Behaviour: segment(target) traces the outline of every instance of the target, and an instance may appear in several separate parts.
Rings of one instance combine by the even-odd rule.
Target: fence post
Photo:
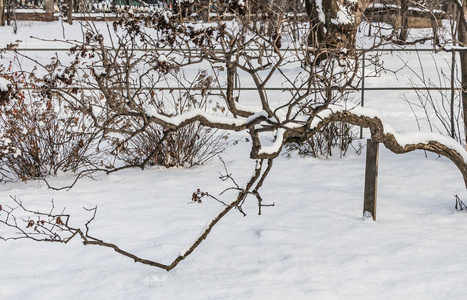
[[[361,107],[364,107],[365,88],[365,50],[363,50],[362,61],[362,74],[361,93]],[[363,137],[363,127],[360,127],[360,139],[364,138]]]
[[[53,15],[54,11],[54,1],[52,0],[44,0],[44,4],[46,13],[51,14]]]
[[[377,191],[378,163],[379,149],[379,143],[375,142],[369,138],[367,141],[366,168],[365,173],[364,202],[363,210],[364,216],[366,212],[370,212],[374,220],[376,220],[376,213]]]

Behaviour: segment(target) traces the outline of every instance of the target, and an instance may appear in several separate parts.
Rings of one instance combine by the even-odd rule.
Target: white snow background
[[[358,155],[352,150],[343,158],[318,159],[280,156],[275,164],[262,189],[263,200],[276,206],[263,209],[263,214],[258,216],[254,199],[245,205],[246,217],[235,211],[230,212],[213,230],[206,240],[189,257],[170,272],[140,264],[109,249],[83,245],[77,238],[66,245],[33,242],[28,240],[0,242],[0,299],[329,299],[465,299],[465,285],[467,281],[467,213],[454,210],[455,194],[467,201],[467,193],[460,172],[449,160],[422,151],[401,155],[393,154],[380,146],[377,221],[362,218],[365,154]],[[207,223],[221,207],[217,202],[205,200],[202,204],[191,203],[191,194],[198,188],[216,195],[228,186],[217,179],[224,166],[215,158],[210,164],[186,169],[164,169],[156,168],[127,170],[109,175],[97,174],[92,178],[83,178],[69,191],[51,191],[41,180],[0,184],[0,204],[8,202],[11,195],[19,198],[31,209],[49,210],[52,198],[56,208],[70,214],[72,224],[81,225],[91,215],[82,208],[98,207],[96,219],[91,225],[91,234],[117,245],[142,257],[168,264],[194,240]],[[366,92],[366,106],[379,110],[383,120],[399,132],[418,131],[417,123],[403,96],[414,99],[414,92]],[[47,47],[38,40],[30,39],[31,35],[50,39],[62,37],[62,26],[59,22],[47,23],[24,22],[19,24],[18,36],[13,34],[11,27],[0,27],[0,47],[18,39],[23,41],[22,47]],[[250,143],[243,141],[221,155],[238,183],[243,184],[253,170],[255,161],[248,159]],[[408,86],[407,72],[368,80],[366,86]],[[403,53],[384,56],[385,63],[394,68],[403,61],[415,61],[413,54]],[[73,181],[72,174],[62,174],[50,182],[56,186],[66,185]],[[437,77],[430,56],[424,58],[427,76]],[[64,24],[68,38],[81,33],[79,23],[72,26]],[[435,59],[440,62],[450,59],[450,54],[439,54]],[[6,228],[0,227],[0,234],[6,233]],[[244,138],[239,133],[232,138]],[[428,129],[422,120],[422,129]],[[33,55],[49,55],[37,52]]]

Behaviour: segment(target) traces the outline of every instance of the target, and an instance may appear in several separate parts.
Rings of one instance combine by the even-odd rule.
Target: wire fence
[[[425,48],[419,49],[389,48],[370,48],[372,49],[362,48],[356,50],[362,53],[361,60],[361,69],[362,79],[359,87],[342,89],[345,91],[358,91],[362,93],[361,95],[362,107],[364,104],[365,91],[414,91],[418,90],[433,91],[460,91],[463,89],[459,86],[390,86],[370,87],[366,86],[366,70],[368,60],[365,53],[394,53],[427,52],[435,54],[444,53],[453,53],[466,52],[467,48],[460,47],[454,48]],[[18,52],[68,52],[71,48],[14,48]],[[302,91],[311,90],[308,88],[280,87],[263,87],[267,91],[282,91],[293,90]],[[159,48],[149,48],[145,49],[133,49],[137,51],[149,52],[153,51],[160,52],[173,52],[173,49]],[[191,49],[178,49],[174,51],[186,52],[193,56],[200,55],[203,50]],[[179,87],[160,86],[160,87],[146,89],[167,90],[184,90],[187,88]],[[241,91],[253,91],[258,89],[255,87],[243,87],[235,86],[234,89]],[[304,51],[300,48],[290,48],[286,49],[280,49],[281,52],[289,52]],[[201,88],[191,87],[192,90],[216,90],[223,89],[218,87],[210,88]],[[321,88],[314,88],[313,91],[324,91],[329,89]],[[249,48],[244,51],[257,51],[260,49]],[[95,90],[95,88],[88,88],[78,87],[83,90]],[[222,53],[221,49],[213,51],[217,53]],[[334,90],[340,90],[337,86]],[[134,88],[140,90],[142,88]],[[7,49],[0,49],[1,51]]]

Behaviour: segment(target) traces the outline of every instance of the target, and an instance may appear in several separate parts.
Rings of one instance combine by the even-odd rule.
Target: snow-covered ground
[[[362,217],[365,153],[358,155],[352,150],[343,158],[318,159],[281,156],[277,160],[262,189],[262,196],[266,203],[274,203],[275,207],[263,208],[263,214],[258,217],[255,200],[245,203],[246,218],[234,210],[223,219],[195,252],[170,272],[136,263],[108,249],[95,246],[83,246],[77,238],[66,245],[33,242],[28,240],[0,242],[0,299],[48,298],[77,299],[464,299],[467,263],[467,240],[463,234],[467,227],[467,213],[455,211],[455,195],[467,201],[467,193],[460,172],[449,160],[419,151],[398,156],[381,147],[379,165],[377,222]],[[192,242],[221,207],[217,202],[206,200],[201,204],[191,202],[192,192],[199,188],[212,194],[220,192],[229,185],[217,179],[224,166],[215,158],[211,164],[187,169],[167,169],[127,170],[109,175],[97,174],[92,178],[82,178],[70,191],[51,191],[40,181],[8,183],[0,185],[0,204],[11,203],[10,196],[19,198],[31,209],[49,210],[52,198],[56,208],[72,215],[71,224],[82,224],[91,214],[82,208],[98,207],[96,219],[91,225],[91,234],[111,242],[142,257],[168,264]],[[418,131],[417,123],[403,96],[416,101],[412,92],[366,92],[366,106],[380,110],[383,119],[399,132]],[[19,36],[14,36],[10,27],[0,28],[0,47],[8,41],[23,39],[26,47],[39,47],[41,42],[27,38],[32,35],[50,38],[62,38],[61,24],[55,23],[25,23],[19,25]],[[248,159],[250,144],[244,140],[229,149],[222,156],[236,181],[243,184],[253,170],[255,162]],[[408,86],[406,75],[389,73],[380,78],[368,80],[367,86]],[[68,185],[74,178],[69,173],[50,179],[54,186]],[[395,69],[401,58],[387,55],[383,59]],[[428,74],[435,75],[429,57],[424,59]],[[400,53],[402,60],[417,61],[408,54]],[[443,54],[437,61],[449,60],[449,54]],[[0,226],[0,235],[6,232],[6,228]],[[74,30],[64,23],[65,30]],[[243,139],[239,133],[232,138]]]

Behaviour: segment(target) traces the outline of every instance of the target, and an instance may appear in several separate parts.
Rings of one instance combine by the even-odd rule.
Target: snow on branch
[[[382,143],[391,151],[397,154],[407,153],[416,150],[424,150],[436,153],[449,159],[456,165],[463,176],[465,184],[467,188],[467,152],[459,143],[450,137],[431,132],[417,132],[402,134],[396,133],[391,126],[383,124],[378,114],[372,109],[361,108],[361,107],[347,110],[344,106],[332,105],[318,114],[311,124],[309,134],[314,134],[321,128],[330,123],[338,121],[345,122],[370,129],[372,139],[376,142]]]
[[[244,128],[247,123],[245,120],[238,119],[227,117],[218,116],[210,114],[203,110],[199,109],[194,109],[179,115],[170,117],[160,114],[153,110],[146,111],[147,116],[154,118],[168,127],[178,128],[195,121],[199,121],[204,124],[219,128],[230,128],[234,130],[240,130]]]
[[[6,79],[2,77],[0,77],[0,91],[3,92],[7,92],[8,90],[8,85],[9,85],[12,83]]]
[[[383,124],[376,110],[361,107],[347,108],[345,104],[333,104],[326,107],[311,117],[307,123],[303,125],[303,116],[288,120],[281,124],[272,122],[265,111],[261,110],[247,118],[235,118],[212,115],[200,109],[195,109],[173,117],[164,116],[153,111],[148,111],[147,115],[153,118],[153,121],[167,127],[174,128],[179,128],[193,122],[198,121],[209,127],[239,131],[248,129],[253,141],[251,158],[258,159],[270,159],[278,156],[283,146],[288,142],[288,138],[310,136],[317,133],[321,128],[330,123],[340,121],[364,127],[370,129],[373,141],[382,143],[390,150],[395,153],[404,153],[416,150],[427,150],[446,157],[455,163],[463,175],[467,187],[467,152],[459,143],[450,137],[431,132],[416,132],[403,134],[397,133],[391,126]],[[274,141],[268,145],[263,145],[258,135],[257,129],[263,129],[269,127],[269,131],[274,133]]]

